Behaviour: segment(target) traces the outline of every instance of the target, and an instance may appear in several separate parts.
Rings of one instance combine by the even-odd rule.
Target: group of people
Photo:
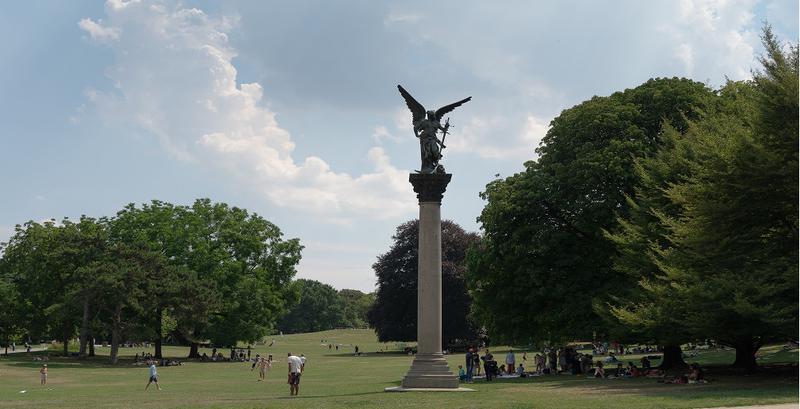
[[[465,365],[459,365],[459,378],[465,382],[471,383],[476,376],[481,376],[481,368],[483,368],[483,375],[487,381],[491,381],[499,376],[517,375],[523,377],[528,376],[522,363],[516,366],[516,356],[512,350],[509,350],[506,355],[504,364],[498,364],[493,355],[489,349],[485,349],[483,356],[474,348],[468,348],[465,357]],[[527,354],[523,352],[523,361],[527,361]]]

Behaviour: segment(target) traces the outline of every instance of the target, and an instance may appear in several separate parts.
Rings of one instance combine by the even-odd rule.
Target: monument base
[[[459,389],[459,380],[457,376],[450,371],[446,360],[442,353],[434,353],[430,354],[418,353],[414,358],[411,368],[402,381],[401,387],[405,389]]]
[[[386,392],[474,392],[475,390],[473,389],[461,387],[453,389],[454,388],[405,388],[401,386],[396,387],[388,387],[383,390]]]

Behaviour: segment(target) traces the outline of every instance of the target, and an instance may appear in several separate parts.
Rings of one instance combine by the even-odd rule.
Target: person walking
[[[268,370],[271,369],[271,356],[270,354],[269,359],[267,359],[263,357],[259,358],[258,367],[259,365],[259,381],[264,381]]]
[[[302,360],[297,356],[292,355],[289,351],[287,360],[288,362],[288,382],[290,386],[290,395],[295,396],[299,394],[299,387],[300,379],[302,372]]]
[[[150,361],[149,372],[150,375],[149,380],[145,388],[145,390],[147,390],[151,383],[155,383],[157,388],[160,392],[161,388],[158,382],[158,376],[155,361]]]

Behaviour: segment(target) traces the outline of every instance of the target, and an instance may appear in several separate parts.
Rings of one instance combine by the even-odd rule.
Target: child
[[[459,380],[463,382],[466,381],[467,381],[467,375],[462,365],[458,365],[458,372]]]
[[[158,376],[156,368],[155,361],[149,361],[150,365],[149,370],[150,375],[148,383],[145,388],[145,390],[147,390],[150,384],[154,382],[159,391],[161,390],[160,386],[158,382]]]
[[[43,364],[43,365],[40,370],[41,380],[41,385],[46,385],[47,382],[48,372],[47,364]]]

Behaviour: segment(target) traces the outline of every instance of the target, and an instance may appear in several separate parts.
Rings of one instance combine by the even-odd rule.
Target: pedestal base
[[[473,389],[461,387],[453,389],[454,388],[405,388],[401,386],[396,387],[388,387],[383,390],[386,392],[474,392],[475,390]]]
[[[404,389],[459,389],[459,380],[457,376],[450,371],[446,360],[442,354],[438,353],[428,354],[418,353],[414,358],[412,365],[408,373],[403,379],[401,386]]]

